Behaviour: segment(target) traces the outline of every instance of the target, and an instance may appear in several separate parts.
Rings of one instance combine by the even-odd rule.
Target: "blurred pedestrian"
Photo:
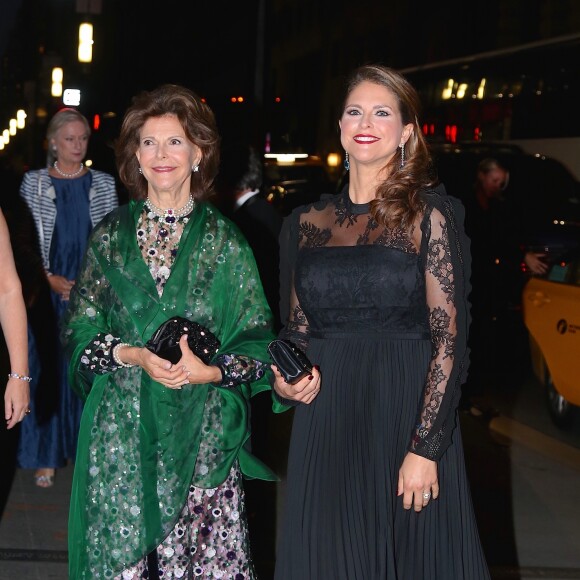
[[[466,229],[475,247],[473,251],[474,268],[480,265],[475,262],[477,256],[487,254],[493,264],[499,259],[503,260],[503,256],[513,256],[509,265],[513,270],[519,270],[518,266],[522,262],[535,274],[541,275],[547,272],[546,253],[526,250],[522,233],[524,229],[518,221],[517,213],[512,207],[505,192],[509,185],[510,171],[496,158],[486,158],[478,162],[473,199],[466,204]]]
[[[264,198],[262,190],[263,180],[263,165],[259,155],[254,147],[246,143],[237,142],[226,146],[222,150],[219,173],[216,182],[219,198],[225,214],[238,226],[249,243],[255,257],[267,299],[276,321],[276,332],[281,327],[278,314],[279,308],[279,238],[282,222],[282,214]]]
[[[296,209],[284,222],[281,237],[281,286],[284,327],[280,335],[303,348],[315,367],[310,375],[293,384],[286,384],[274,366],[275,390],[283,402],[296,405],[288,465],[287,494],[283,527],[277,550],[275,580],[325,580],[331,578],[489,580],[471,501],[456,408],[468,363],[467,336],[469,325],[469,245],[463,230],[463,206],[430,177],[430,156],[418,118],[419,98],[413,87],[396,71],[376,64],[356,69],[348,80],[339,123],[350,181],[343,191],[332,198]]]
[[[547,271],[546,254],[525,250],[525,241],[528,225],[523,223],[509,199],[510,171],[500,160],[495,158],[483,158],[477,166],[472,198],[466,201],[465,230],[471,242],[472,266],[472,291],[470,297],[473,321],[470,331],[471,366],[468,381],[463,390],[463,406],[470,407],[474,398],[482,395],[487,371],[505,363],[513,367],[514,350],[505,346],[518,343],[523,327],[519,314],[519,306],[525,277],[522,271],[522,263],[534,274],[542,275]],[[518,333],[518,340],[514,341],[514,333]]]
[[[21,284],[15,266],[8,227],[3,213],[0,209],[0,269],[2,273],[0,277],[0,323],[7,348],[10,364],[10,370],[4,393],[4,405],[6,428],[11,429],[18,423],[30,414],[29,404],[30,400],[29,384],[31,380],[29,375],[27,335],[27,319]]]
[[[81,401],[70,389],[67,378],[67,360],[59,345],[60,322],[68,304],[70,291],[74,285],[90,231],[106,214],[118,205],[114,178],[109,174],[85,167],[84,163],[90,136],[90,128],[87,120],[77,109],[65,108],[57,112],[49,122],[46,135],[48,144],[47,167],[25,173],[19,190],[33,217],[45,274],[50,287],[54,317],[53,340],[57,348],[56,388],[52,390],[53,398],[50,414],[37,403],[43,396],[34,389],[50,388],[46,380],[40,385],[33,384],[30,421],[22,428],[18,457],[19,467],[35,469],[35,482],[40,488],[53,486],[55,469],[64,466],[68,460],[74,460],[82,407]],[[30,334],[30,362],[33,375],[40,374],[41,349],[44,343],[38,343],[34,335]]]
[[[91,235],[83,267],[72,291],[63,337],[70,360],[72,386],[85,402],[74,474],[69,522],[69,579],[254,578],[245,511],[242,476],[275,479],[275,475],[246,449],[249,438],[248,404],[251,396],[269,388],[266,346],[273,336],[272,320],[251,250],[235,226],[207,201],[219,165],[219,137],[212,110],[192,91],[176,85],[165,85],[137,96],[124,117],[116,149],[119,175],[134,199],[107,216]],[[218,352],[206,364],[189,349],[186,334],[179,341],[182,357],[175,365],[143,347],[158,327],[175,315],[203,325],[222,342]]]

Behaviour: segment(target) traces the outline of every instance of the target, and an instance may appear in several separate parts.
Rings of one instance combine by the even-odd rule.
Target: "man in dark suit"
[[[263,171],[262,162],[256,150],[250,145],[243,143],[237,143],[223,148],[219,172],[216,184],[223,212],[238,226],[248,241],[256,260],[265,294],[273,314],[277,332],[280,328],[279,311],[279,243],[278,239],[282,222],[282,217],[279,211],[266,200],[261,191]]]

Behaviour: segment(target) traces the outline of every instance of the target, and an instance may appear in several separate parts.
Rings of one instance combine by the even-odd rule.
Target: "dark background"
[[[274,150],[292,149],[322,154],[339,150],[337,126],[339,92],[344,75],[358,65],[377,61],[400,69],[546,39],[580,31],[580,3],[570,0],[451,1],[428,4],[421,8],[415,3],[397,1],[295,0],[196,1],[156,0],[0,0],[0,131],[20,107],[27,111],[27,128],[17,134],[0,154],[0,161],[18,170],[44,165],[44,134],[47,121],[63,102],[50,96],[50,74],[53,66],[63,66],[66,86],[81,89],[83,96],[79,109],[92,121],[94,114],[101,115],[101,128],[93,134],[90,152],[98,168],[114,171],[111,145],[117,134],[119,121],[134,94],[164,82],[182,83],[204,97],[215,112],[222,135],[226,138],[246,137],[262,150],[268,134]],[[77,26],[84,20],[94,24],[93,63],[77,63]],[[231,97],[243,96],[243,103],[231,103]]]

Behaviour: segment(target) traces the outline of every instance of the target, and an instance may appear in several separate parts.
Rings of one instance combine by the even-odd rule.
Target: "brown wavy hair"
[[[139,146],[141,129],[149,118],[175,115],[183,128],[187,138],[201,149],[202,156],[198,172],[193,172],[191,180],[191,193],[197,199],[204,199],[213,194],[213,183],[218,171],[219,161],[220,138],[213,112],[194,92],[182,86],[171,84],[164,84],[151,91],[145,91],[134,97],[131,105],[124,116],[119,137],[116,142],[115,149],[119,177],[133,198],[142,199],[147,196],[147,180],[138,172],[139,164],[135,154]]]
[[[413,131],[405,145],[405,163],[401,168],[401,152],[400,147],[384,169],[386,177],[378,186],[375,197],[370,206],[373,217],[378,223],[391,228],[409,229],[424,206],[420,192],[433,186],[437,182],[430,153],[419,123],[420,101],[416,90],[404,76],[395,70],[382,65],[375,64],[362,66],[354,70],[348,78],[345,87],[342,111],[344,111],[350,93],[362,82],[370,82],[385,87],[396,98],[401,116],[403,125],[413,124]]]

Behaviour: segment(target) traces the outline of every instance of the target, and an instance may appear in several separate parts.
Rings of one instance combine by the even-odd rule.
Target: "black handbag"
[[[281,339],[274,339],[268,346],[268,353],[274,364],[287,383],[291,384],[295,383],[305,376],[312,374],[312,364],[302,350],[289,341]]]
[[[164,359],[176,364],[182,357],[179,341],[183,334],[187,334],[189,348],[207,365],[219,348],[221,343],[213,333],[202,325],[179,316],[175,316],[162,323],[145,345],[147,349]]]

